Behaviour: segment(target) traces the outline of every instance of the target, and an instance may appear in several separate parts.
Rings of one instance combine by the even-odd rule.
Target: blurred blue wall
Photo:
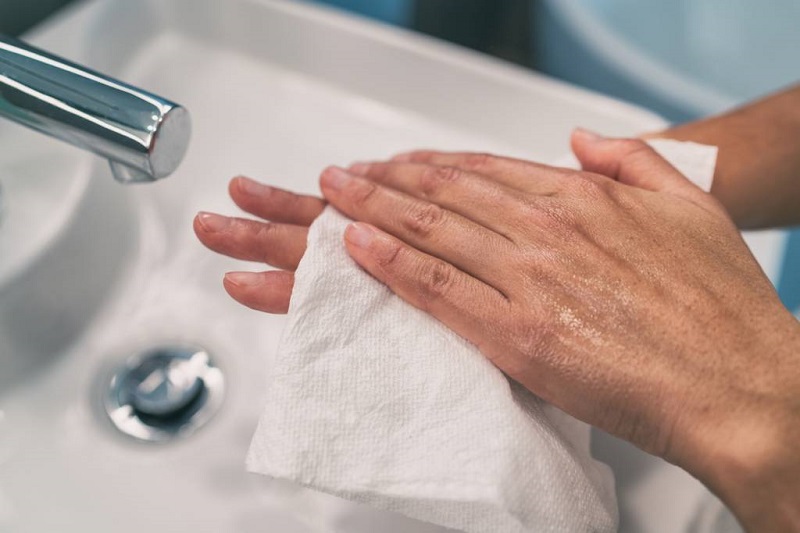
[[[796,313],[800,313],[800,228],[790,232],[786,253],[783,264],[782,273],[778,289],[781,298],[788,308]]]
[[[647,107],[676,122],[695,119],[778,89],[800,79],[799,33],[795,27],[800,0],[623,0],[532,0],[535,7],[531,41],[537,68],[553,76]],[[800,312],[800,228],[790,233],[777,291],[789,309]],[[638,69],[632,69],[633,54],[641,54],[654,61],[660,78],[658,83]],[[671,77],[662,77],[668,69]]]
[[[373,18],[389,23],[402,26],[409,26],[413,20],[414,0],[314,0],[316,1],[352,11]]]

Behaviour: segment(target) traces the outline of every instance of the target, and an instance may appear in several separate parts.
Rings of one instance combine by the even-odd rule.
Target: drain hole
[[[159,442],[190,434],[206,423],[213,415],[221,404],[224,393],[224,378],[220,369],[216,367],[207,351],[195,347],[182,345],[159,347],[131,356],[111,377],[104,400],[105,411],[114,426],[124,434],[144,441]]]
[[[187,405],[169,414],[150,414],[134,408],[134,413],[143,423],[152,427],[167,430],[173,427],[183,426],[191,421],[192,418],[205,406],[208,399],[208,392],[203,381],[201,387]]]

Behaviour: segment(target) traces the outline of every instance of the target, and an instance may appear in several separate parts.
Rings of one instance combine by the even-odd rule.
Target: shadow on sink
[[[0,395],[22,383],[51,364],[75,342],[109,297],[136,249],[138,232],[130,201],[126,199],[126,191],[110,178],[104,165],[97,164],[86,194],[69,222],[52,245],[10,283],[0,289],[0,381]]]

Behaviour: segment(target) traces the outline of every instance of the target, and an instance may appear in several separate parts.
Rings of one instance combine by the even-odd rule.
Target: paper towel
[[[343,245],[343,234],[349,220],[329,207],[310,228],[307,251],[297,270],[286,330],[270,372],[266,404],[248,455],[247,469],[468,533],[604,532],[617,530],[617,511],[611,470],[591,458],[589,446],[590,427],[543,402],[507,378],[471,345],[428,315],[408,305],[352,262]],[[653,144],[681,170],[708,187],[714,170],[715,148],[659,140]]]

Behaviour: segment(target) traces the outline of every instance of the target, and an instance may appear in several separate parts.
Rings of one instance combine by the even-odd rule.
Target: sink
[[[71,151],[58,153],[40,136],[21,135],[22,153],[44,154],[37,160],[0,158],[0,168],[19,168],[44,180],[60,172],[73,177],[74,194],[52,208],[58,222],[25,257],[0,254],[0,263],[17,263],[0,288],[0,531],[169,532],[443,532],[440,528],[246,473],[243,460],[261,408],[267,370],[283,327],[284,318],[255,313],[232,302],[220,286],[224,271],[254,267],[211,254],[195,241],[190,222],[198,209],[235,213],[225,189],[230,176],[244,174],[308,193],[316,192],[318,172],[326,165],[386,156],[415,147],[482,150],[552,161],[565,154],[569,131],[578,124],[618,136],[662,127],[665,121],[648,112],[427,38],[304,3],[274,0],[96,0],[81,2],[27,38],[34,44],[185,104],[192,111],[195,135],[184,163],[174,176],[151,185],[122,187],[114,183],[105,164]],[[102,411],[103,377],[136,352],[167,344],[192,344],[208,350],[225,376],[225,397],[217,414],[194,434],[159,445],[138,442],[116,431]],[[624,530],[646,532],[686,531],[697,506],[708,496],[704,488],[682,471],[598,432],[595,452],[616,470]],[[0,122],[0,140],[5,143],[20,129]],[[762,245],[755,253],[767,265],[777,251]],[[16,177],[2,172],[4,183]]]

